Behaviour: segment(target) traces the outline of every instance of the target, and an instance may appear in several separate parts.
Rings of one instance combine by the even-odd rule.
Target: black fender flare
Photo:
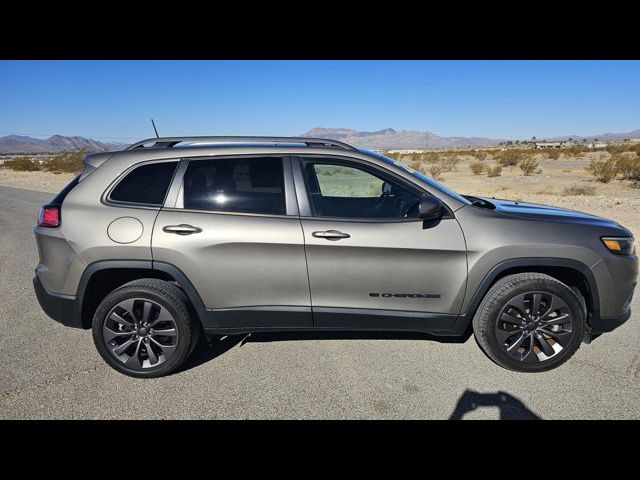
[[[473,294],[465,312],[461,312],[456,323],[458,328],[466,329],[471,321],[475,312],[488,291],[502,273],[513,268],[524,268],[531,267],[534,272],[536,268],[553,267],[558,267],[570,269],[582,274],[586,280],[591,294],[592,315],[591,322],[598,322],[600,315],[600,308],[598,286],[594,275],[590,268],[582,262],[574,259],[551,257],[522,257],[518,258],[508,259],[498,263],[486,274],[476,290]]]
[[[148,260],[123,259],[121,260],[99,260],[88,265],[81,276],[77,289],[74,316],[79,321],[82,317],[83,300],[87,286],[90,280],[95,273],[103,270],[114,269],[139,269],[160,271],[167,274],[176,280],[187,296],[201,321],[206,317],[206,308],[199,294],[187,276],[177,267],[171,263]]]

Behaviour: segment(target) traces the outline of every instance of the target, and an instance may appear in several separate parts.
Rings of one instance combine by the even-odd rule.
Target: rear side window
[[[123,178],[117,185],[110,194],[109,199],[113,201],[140,204],[159,206],[163,204],[167,191],[173,177],[174,172],[178,162],[165,162],[143,165],[134,169]]]
[[[198,160],[190,162],[184,177],[184,208],[189,209],[228,212],[284,215],[286,213],[282,157],[265,157],[263,158],[249,158]]]

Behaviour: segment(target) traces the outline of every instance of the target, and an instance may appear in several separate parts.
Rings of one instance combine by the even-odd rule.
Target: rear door
[[[201,297],[208,312],[204,325],[209,328],[307,328],[312,326],[309,289],[303,239],[290,169],[290,158],[281,156],[235,156],[183,160],[165,205],[159,214],[154,227],[152,249],[154,262],[166,262],[180,269],[190,280]]]
[[[426,193],[389,172],[362,160],[312,156],[304,158],[294,158],[295,176],[304,234],[315,326],[326,328],[395,328],[443,330],[449,328],[459,311],[466,285],[466,248],[460,225],[450,214],[435,224],[428,224],[417,218],[419,199]]]

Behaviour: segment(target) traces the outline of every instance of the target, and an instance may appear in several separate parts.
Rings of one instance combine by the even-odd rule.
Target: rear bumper
[[[83,328],[80,317],[77,313],[77,299],[75,296],[55,294],[47,290],[37,275],[33,279],[34,290],[39,303],[44,312],[51,318],[61,323],[66,326],[77,328]]]

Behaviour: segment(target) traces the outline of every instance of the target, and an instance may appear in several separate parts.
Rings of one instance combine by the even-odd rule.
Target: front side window
[[[118,183],[109,196],[112,201],[147,205],[160,206],[164,203],[164,200],[178,162],[174,161],[141,165],[130,172]]]
[[[189,163],[184,179],[183,188],[184,193],[183,204],[185,209],[227,212],[284,215],[286,211],[282,157],[263,157],[254,158],[196,160]]]
[[[313,216],[320,217],[358,218],[363,219],[394,219],[417,218],[420,195],[400,182],[372,169],[358,165],[337,161],[303,160],[303,169]]]

